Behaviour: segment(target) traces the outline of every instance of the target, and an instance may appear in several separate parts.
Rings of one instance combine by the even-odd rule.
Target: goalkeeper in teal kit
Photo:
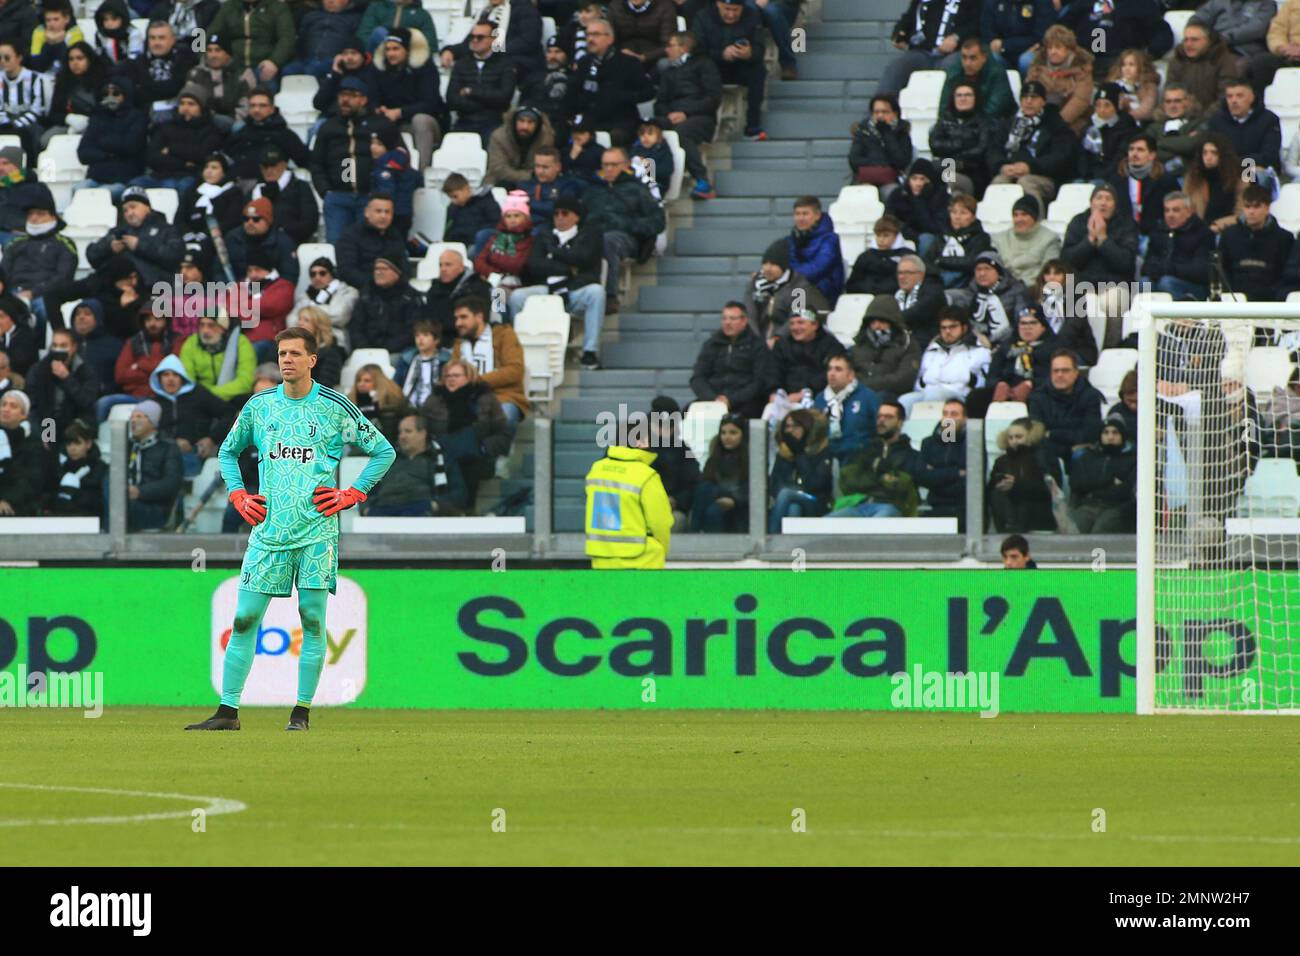
[[[297,585],[302,628],[297,701],[286,729],[308,731],[310,707],[324,663],[327,596],[337,588],[339,512],[363,502],[396,458],[392,446],[343,394],[312,381],[311,372],[317,361],[315,336],[297,327],[280,332],[275,339],[283,384],[252,395],[219,450],[219,464],[233,506],[252,528],[241,570],[237,607],[231,636],[225,651],[221,703],[213,717],[185,728],[189,730],[239,730],[239,699],[254,660],[256,637],[271,598],[288,596]],[[353,488],[341,489],[330,486],[346,447],[349,443],[371,456]],[[239,453],[252,444],[259,452],[259,495],[250,495],[244,488],[238,465]]]

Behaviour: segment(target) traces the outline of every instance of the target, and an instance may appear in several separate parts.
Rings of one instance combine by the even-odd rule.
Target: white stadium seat
[[[1094,187],[1089,183],[1068,183],[1061,186],[1055,198],[1047,207],[1045,225],[1062,236],[1074,216],[1089,209]]]
[[[303,243],[298,246],[296,253],[299,264],[299,278],[296,291],[296,296],[300,296],[307,287],[309,280],[309,267],[311,262],[318,258],[323,257],[327,258],[337,266],[337,261],[334,246],[329,243]]]
[[[1289,458],[1274,459],[1262,458],[1257,462],[1254,472],[1246,481],[1240,503],[1240,509],[1244,517],[1295,517],[1300,514],[1300,477],[1296,471],[1296,462]]]
[[[1015,202],[1024,195],[1024,189],[1018,184],[993,184],[987,187],[984,198],[977,206],[977,216],[984,228],[990,235],[1010,228],[1012,220],[1012,208]]]
[[[985,437],[986,471],[991,469],[993,463],[1002,453],[997,441],[998,437],[1013,420],[1028,416],[1027,404],[1020,402],[991,402],[986,412],[984,430]]]
[[[163,214],[168,223],[172,223],[179,206],[179,195],[175,189],[167,188],[150,188],[146,190],[153,210]]]
[[[391,378],[396,371],[390,361],[389,354],[386,349],[365,348],[354,350],[347,360],[342,369],[338,391],[349,394],[354,386],[356,376],[359,369],[368,364],[378,365]]]
[[[115,226],[117,221],[117,208],[113,205],[110,190],[106,188],[88,188],[77,191],[62,212],[67,226],[63,233],[70,238],[83,238],[98,239]]]
[[[725,404],[715,401],[694,401],[688,408],[682,424],[682,439],[702,469],[707,460],[710,444],[718,432],[723,418],[728,414],[728,408]]]
[[[1088,372],[1088,382],[1105,396],[1107,408],[1119,400],[1119,389],[1125,375],[1136,367],[1138,358],[1136,349],[1120,348],[1113,348],[1100,351],[1097,363]]]
[[[1278,199],[1272,204],[1270,211],[1284,229],[1295,233],[1300,226],[1300,183],[1287,183],[1282,186]]]
[[[946,78],[945,72],[941,70],[919,70],[912,73],[905,88],[899,94],[900,111],[903,118],[912,121],[919,119],[936,120],[938,115],[940,106],[939,101]]]
[[[461,173],[475,190],[481,185],[486,169],[487,155],[481,144],[481,140],[477,133],[452,132],[445,136],[439,149],[434,152],[431,166],[426,172],[425,187],[440,188],[443,182],[452,173]]]
[[[1167,56],[1174,57],[1178,45],[1182,42],[1184,28],[1195,12],[1194,10],[1172,10],[1164,12],[1164,19],[1173,32],[1174,47]]]
[[[677,132],[672,130],[665,130],[664,138],[672,154],[674,163],[672,175],[667,195],[664,197],[665,201],[672,201],[680,198],[683,183],[686,172],[685,166],[686,160],[686,153],[680,142],[680,138]]]
[[[1250,350],[1246,358],[1245,373],[1245,383],[1249,389],[1257,393],[1271,393],[1274,388],[1285,388],[1295,370],[1290,354],[1286,348],[1273,346],[1269,347],[1256,347]]]
[[[871,294],[859,294],[845,293],[840,296],[827,320],[826,329],[833,335],[847,348],[851,346],[861,327],[865,313],[873,298]]]

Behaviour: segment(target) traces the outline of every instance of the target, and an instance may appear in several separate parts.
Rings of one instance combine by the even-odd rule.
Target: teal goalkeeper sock
[[[271,595],[240,589],[232,631],[224,656],[221,704],[234,708],[238,707],[244,686],[254,660],[256,637],[265,613],[271,599]]]
[[[310,707],[319,682],[323,667],[326,647],[325,630],[327,601],[329,593],[326,589],[303,589],[299,588],[299,607],[302,630],[299,665],[299,684],[297,705],[304,708]]]

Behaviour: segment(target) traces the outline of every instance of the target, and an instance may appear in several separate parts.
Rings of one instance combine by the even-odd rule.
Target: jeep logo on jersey
[[[269,459],[273,460],[288,459],[308,463],[314,460],[314,451],[311,447],[287,446],[278,441],[268,455]]]

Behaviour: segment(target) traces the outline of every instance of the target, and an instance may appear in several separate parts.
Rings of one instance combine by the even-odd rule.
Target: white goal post
[[[1300,387],[1294,386],[1300,351],[1300,303],[1139,302],[1131,313],[1138,334],[1137,633],[1137,713],[1250,714],[1300,714],[1300,481],[1295,466],[1300,456]],[[1278,419],[1278,409],[1298,411],[1296,436]]]

